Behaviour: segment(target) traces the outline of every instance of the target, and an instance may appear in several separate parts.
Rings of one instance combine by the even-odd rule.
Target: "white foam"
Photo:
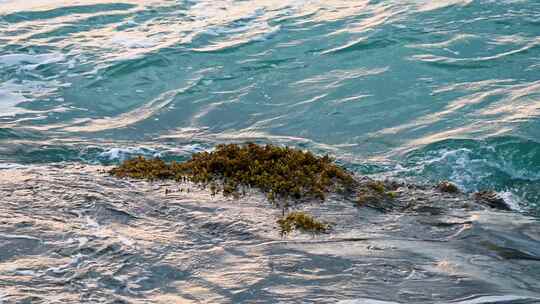
[[[503,191],[498,193],[508,206],[513,210],[519,211],[523,211],[521,207],[522,205],[522,201],[520,197],[514,193],[508,190],[507,191]]]
[[[540,300],[540,298],[533,298],[533,299],[526,297],[511,295],[503,295],[501,296],[483,296],[476,298],[468,300],[465,300],[457,302],[453,302],[451,303],[458,304],[495,304],[499,303],[501,304],[509,302],[507,301],[529,300]]]
[[[461,6],[466,6],[472,3],[472,0],[440,0],[436,1],[429,0],[425,1],[420,1],[421,3],[418,8],[418,11],[423,12],[436,10],[444,8],[450,6],[458,5]]]
[[[125,245],[130,246],[128,247],[133,247],[135,245],[135,241],[125,236],[118,234],[117,236],[120,241],[121,242]]]
[[[0,117],[7,117],[25,113],[42,113],[61,112],[66,111],[65,107],[61,106],[43,111],[30,110],[20,107],[21,103],[33,101],[35,99],[44,99],[56,93],[60,87],[65,87],[71,84],[63,84],[56,80],[42,81],[26,80],[19,82],[14,80],[10,80],[0,84]]]
[[[35,276],[38,274],[34,271],[30,270],[19,270],[15,272],[16,274],[21,275]]]
[[[99,229],[100,227],[99,223],[94,219],[90,218],[92,217],[87,216],[86,219],[86,223],[87,227],[94,229]]]
[[[99,157],[108,159],[109,160],[123,160],[127,159],[130,155],[143,155],[147,156],[158,157],[162,154],[155,150],[150,148],[136,147],[126,147],[124,148],[112,148],[106,151],[99,154]]]
[[[24,168],[25,166],[20,164],[12,163],[0,163],[0,170],[5,169],[15,169]]]
[[[169,150],[171,153],[179,155],[189,155],[195,153],[206,151],[208,151],[209,150],[205,147],[199,144],[189,144],[191,145],[186,145]]]
[[[60,53],[48,53],[46,54],[34,54],[36,55],[28,54],[8,54],[0,56],[0,65],[9,66],[21,65],[22,66],[27,65],[32,69],[44,64],[56,63],[64,60],[65,56]]]
[[[111,148],[104,152],[100,153],[98,157],[113,161],[119,160],[122,161],[136,155],[139,155],[153,157],[162,157],[164,152],[161,152],[153,148],[145,147],[114,147],[116,148]],[[185,156],[200,152],[208,150],[205,147],[199,144],[190,144],[170,149],[165,150],[171,154]]]
[[[77,237],[78,246],[81,247],[85,246],[88,242],[89,241],[88,238],[84,237],[79,237],[78,239]]]
[[[20,93],[18,93],[11,91],[4,86],[0,86],[0,117],[12,116],[26,112],[26,110],[16,107],[20,104],[29,100]]]
[[[448,301],[444,303],[463,304],[494,304],[499,303],[501,304],[509,302],[507,301],[530,300],[540,300],[539,298],[533,298],[511,295],[504,295],[500,296],[483,296],[466,300]],[[354,299],[352,300],[345,300],[337,302],[339,304],[400,304],[402,303],[390,301],[385,301],[370,299]]]
[[[110,39],[111,44],[122,46],[128,48],[150,48],[155,46],[159,43],[156,40],[144,37],[137,37],[132,35],[128,35],[124,33],[125,34],[117,34]]]
[[[385,301],[370,299],[355,299],[353,300],[345,300],[337,302],[337,304],[401,304],[397,302]]]

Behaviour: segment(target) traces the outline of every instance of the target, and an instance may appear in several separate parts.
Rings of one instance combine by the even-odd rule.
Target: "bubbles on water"
[[[405,161],[399,163],[401,167],[389,174],[396,177],[405,177],[424,182],[434,182],[442,180],[449,180],[465,191],[471,192],[489,189],[497,190],[515,210],[538,212],[536,204],[540,187],[540,178],[539,171],[535,169],[540,167],[540,144],[523,139],[510,137],[497,137],[484,140],[448,140],[435,143],[408,153],[405,157]]]
[[[133,157],[133,155],[137,155],[153,157],[160,157],[161,153],[153,149],[148,148],[132,147],[126,148],[112,148],[99,154],[99,158],[105,158],[112,161],[122,161],[127,159]]]

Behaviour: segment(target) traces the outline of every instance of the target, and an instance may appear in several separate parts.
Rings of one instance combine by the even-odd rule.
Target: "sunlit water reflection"
[[[419,183],[449,179],[468,192],[490,187],[499,191],[516,210],[536,217],[540,212],[540,2],[528,0],[362,1],[312,0],[122,1],[0,0],[0,174],[23,168],[31,163],[45,166],[27,170],[51,170],[51,163],[111,164],[135,155],[155,156],[183,161],[195,152],[211,149],[216,143],[255,141],[290,145],[334,156],[339,162],[358,173],[409,180]],[[296,295],[317,302],[362,298],[392,302],[439,301],[435,292],[428,297],[417,284],[431,282],[441,293],[440,298],[468,304],[501,296],[493,301],[529,303],[537,290],[528,285],[535,270],[527,268],[528,278],[516,278],[519,267],[507,261],[495,273],[507,273],[513,284],[507,293],[490,292],[505,284],[484,285],[488,271],[473,275],[485,256],[463,255],[459,261],[433,255],[438,249],[452,256],[444,245],[429,253],[428,262],[419,258],[393,264],[386,255],[367,259],[365,254],[336,258],[333,269],[319,270],[317,264],[307,266],[311,270],[275,283],[266,276],[303,264],[309,248],[252,249],[244,243],[240,255],[229,252],[237,243],[205,247],[201,237],[192,242],[206,249],[194,249],[197,256],[218,255],[219,249],[231,255],[221,265],[231,277],[212,277],[211,262],[201,262],[200,282],[181,279],[194,276],[194,268],[169,270],[192,255],[172,257],[169,264],[163,255],[164,248],[148,254],[143,247],[133,258],[144,265],[115,277],[115,271],[121,269],[130,234],[139,235],[149,248],[155,247],[159,235],[170,242],[188,242],[192,236],[170,234],[170,225],[188,225],[181,219],[160,219],[152,229],[148,219],[126,220],[142,227],[104,226],[76,196],[57,199],[61,210],[81,202],[74,210],[83,212],[71,226],[51,219],[52,209],[44,208],[42,219],[52,228],[42,235],[35,234],[44,227],[5,222],[5,246],[11,247],[8,229],[28,229],[29,233],[14,233],[39,239],[17,238],[14,244],[40,258],[24,260],[26,256],[9,256],[30,265],[1,271],[2,275],[21,275],[1,294],[24,294],[20,287],[44,283],[30,293],[39,298],[40,287],[51,292],[47,302],[70,298],[76,303],[81,290],[104,292],[103,298],[121,289],[123,298],[169,302],[180,301],[178,292],[168,292],[170,281],[174,290],[191,290],[181,301],[204,299],[213,302],[255,299],[247,295],[257,288],[267,293],[254,293],[263,300],[283,294],[284,302]],[[32,215],[16,209],[22,205],[44,203],[21,192],[21,201],[8,185],[2,190],[11,195],[6,211],[17,223]],[[379,264],[390,263],[389,282],[379,282],[385,275],[373,275],[374,280],[348,285],[347,275],[358,272],[383,271]],[[142,203],[114,187],[103,192],[104,201],[130,200],[131,208]],[[410,286],[411,294],[390,298],[378,295],[397,282]],[[104,249],[110,245],[121,260],[105,259],[108,266],[100,265],[99,256],[82,248]],[[465,268],[465,276],[483,282],[468,288],[458,284],[455,294],[449,285]],[[459,266],[451,280],[423,267],[430,263],[449,270]],[[342,287],[319,288],[308,280],[310,276],[325,277]],[[273,269],[269,261],[283,253],[291,256]],[[99,185],[90,183],[79,195],[91,195]],[[255,237],[257,243],[275,237],[262,233]],[[51,254],[59,247],[71,248],[69,253]],[[91,258],[80,274],[77,268],[90,254]],[[537,243],[528,243],[530,254],[536,253]],[[516,230],[522,221],[534,221],[516,216]],[[487,299],[479,300],[481,290],[488,290]],[[100,237],[96,244],[79,245],[93,241],[94,234]],[[326,253],[315,256],[324,264]],[[334,246],[322,246],[323,250],[335,250]],[[199,201],[191,197],[193,209]],[[76,285],[81,274],[84,285]],[[415,275],[427,276],[415,282]]]

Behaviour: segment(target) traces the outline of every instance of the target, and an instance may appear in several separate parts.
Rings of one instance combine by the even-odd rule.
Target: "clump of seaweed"
[[[441,181],[436,187],[436,189],[442,192],[455,194],[460,192],[459,188],[454,184],[448,181]]]
[[[384,194],[386,190],[386,188],[383,182],[381,181],[371,181],[366,184],[366,186],[369,188],[379,194]]]
[[[222,192],[226,197],[230,195],[237,196],[247,187],[256,187],[265,193],[270,201],[274,202],[278,199],[291,199],[296,200],[313,198],[323,200],[330,191],[351,191],[356,184],[352,174],[334,163],[330,157],[326,156],[319,157],[311,153],[295,149],[270,145],[264,146],[250,143],[245,145],[230,144],[224,145],[218,145],[214,151],[197,153],[193,155],[191,160],[182,163],[176,162],[166,163],[160,159],[147,159],[143,157],[138,157],[124,162],[109,172],[114,176],[122,178],[127,177],[152,180],[161,179],[173,179],[179,181],[189,181],[206,186],[210,186],[212,193]]]
[[[377,209],[384,210],[388,209],[389,207],[388,203],[398,197],[398,193],[394,191],[390,191],[383,181],[377,181],[371,180],[361,185],[357,188],[356,199],[356,203],[361,206],[366,206]],[[397,188],[392,185],[391,189],[395,190]]]
[[[120,166],[116,167],[109,171],[109,173],[115,176],[120,178],[124,178],[128,177],[138,179],[156,180],[161,179],[169,179],[174,178],[175,174],[171,170],[170,166],[162,160],[158,158],[154,159],[147,159],[141,156],[128,160],[123,162]]]
[[[280,233],[282,236],[286,236],[294,230],[299,230],[304,232],[317,233],[323,233],[329,231],[330,225],[319,221],[312,216],[304,212],[299,211],[291,212],[277,221],[279,225],[280,229]]]

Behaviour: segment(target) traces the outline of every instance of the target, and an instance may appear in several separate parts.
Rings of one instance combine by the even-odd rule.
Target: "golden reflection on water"
[[[92,77],[116,63],[136,58],[170,47],[198,52],[218,52],[255,41],[262,41],[283,30],[276,21],[292,20],[296,30],[305,30],[325,22],[343,21],[343,25],[326,34],[330,38],[348,37],[319,51],[324,56],[373,42],[372,34],[383,25],[398,23],[407,18],[411,11],[422,12],[434,10],[449,6],[468,6],[472,0],[451,0],[431,1],[419,0],[375,2],[366,0],[356,1],[331,0],[327,1],[272,1],[268,0],[246,1],[220,0],[179,3],[170,1],[98,0],[70,1],[44,0],[15,1],[9,0],[0,3],[0,15],[12,12],[45,11],[76,6],[90,6],[100,4],[130,4],[125,7],[108,11],[101,10],[57,15],[18,22],[0,24],[0,35],[9,44],[46,45],[63,51],[65,58],[60,58],[60,53],[51,54],[68,70],[83,64],[93,64],[93,70],[85,73],[84,77]],[[487,129],[493,124],[518,123],[540,116],[540,85],[536,82],[515,84],[516,79],[492,79],[432,87],[432,96],[455,92],[465,93],[460,96],[446,99],[439,110],[417,115],[398,124],[383,122],[380,129],[369,134],[370,138],[401,133],[412,133],[435,126],[424,136],[407,140],[406,147],[452,136],[463,136]],[[527,52],[540,44],[539,37],[528,37],[524,34],[503,35],[487,42],[494,45],[510,45],[509,49],[482,56],[460,58],[455,50],[454,57],[435,54],[440,49],[448,50],[455,45],[481,39],[479,35],[458,33],[441,42],[407,44],[406,48],[419,52],[406,59],[427,64],[445,64],[458,67],[504,59]],[[28,126],[36,130],[55,130],[65,132],[97,132],[128,127],[152,118],[167,108],[182,89],[173,89],[143,100],[140,105],[123,113],[93,118],[77,117],[64,122]],[[312,96],[306,96],[287,106],[297,108],[314,106],[327,100],[331,91],[340,89],[343,82],[394,71],[388,65],[369,69],[333,70],[290,84],[303,91],[320,92]],[[33,100],[21,93],[21,86],[12,85],[6,88],[5,112],[36,114],[35,120],[43,119],[47,113],[19,108],[20,103]],[[264,134],[266,128],[285,120],[286,114],[255,122],[252,126],[235,131],[242,134]],[[205,126],[200,121],[210,113],[226,105],[228,101],[218,101],[205,107],[194,114],[188,127],[196,128]],[[437,126],[464,114],[484,120],[469,125],[442,129]],[[356,94],[333,103],[335,106],[359,101],[370,94]],[[303,39],[280,43],[279,48],[283,50],[304,43]],[[159,15],[146,19],[137,17],[151,10],[160,10]],[[502,126],[489,134],[502,134],[511,127]],[[71,85],[69,83],[50,83],[50,93],[54,88]],[[95,17],[110,18],[103,22],[92,23]],[[62,106],[47,112],[71,111]],[[29,93],[35,93],[42,90],[37,84]],[[191,43],[202,37],[205,42],[199,45]],[[476,108],[490,102],[488,107]]]

